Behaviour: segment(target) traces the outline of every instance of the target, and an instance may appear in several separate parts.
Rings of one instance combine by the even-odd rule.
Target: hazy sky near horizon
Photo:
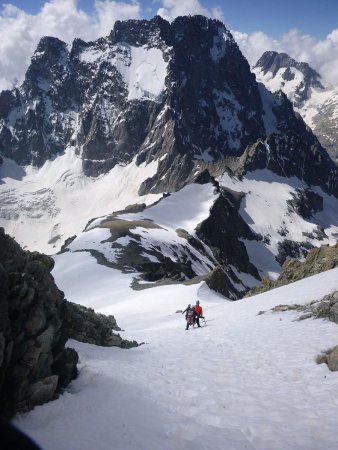
[[[157,14],[170,21],[180,15],[201,14],[222,20],[227,28],[231,30],[243,53],[252,66],[265,50],[284,51],[297,60],[307,62],[331,83],[338,86],[338,0],[286,0],[280,1],[260,0],[102,0],[9,0],[0,4],[0,89],[9,88],[15,83],[21,82],[40,37],[47,35],[55,36],[69,43],[76,37],[80,37],[85,40],[91,40],[108,34],[116,20],[150,18]]]

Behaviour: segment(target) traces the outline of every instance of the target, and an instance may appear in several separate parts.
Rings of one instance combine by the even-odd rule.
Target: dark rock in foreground
[[[60,372],[60,367],[53,364],[58,360],[72,361],[67,366],[68,373],[63,375],[63,379],[71,380],[76,377],[77,371],[76,366],[78,358],[76,352],[65,348],[67,336],[62,330],[62,311],[64,300],[63,294],[58,290],[50,273],[53,267],[53,260],[49,257],[36,253],[24,252],[13,239],[4,234],[4,230],[0,228],[0,390],[1,394],[0,415],[8,418],[17,411],[24,411],[55,398],[63,383],[59,378]]]
[[[26,411],[57,397],[62,388],[66,387],[77,375],[78,356],[75,350],[64,346],[69,337],[83,341],[100,345],[128,348],[137,345],[135,341],[129,342],[112,333],[112,328],[118,329],[115,319],[111,316],[106,317],[96,314],[92,311],[66,301],[63,294],[57,287],[51,274],[54,263],[53,258],[34,252],[26,252],[0,228],[0,398],[0,417],[7,418],[20,411]]]

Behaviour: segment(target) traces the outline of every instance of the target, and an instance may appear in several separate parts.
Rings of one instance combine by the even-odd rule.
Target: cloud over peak
[[[95,0],[93,15],[89,14],[79,8],[77,0],[47,0],[37,14],[30,14],[10,4],[5,4],[0,13],[0,90],[12,88],[15,84],[22,82],[32,56],[41,37],[48,35],[57,37],[70,44],[76,36],[86,41],[92,40],[109,34],[116,20],[137,19],[142,18],[142,7],[140,1],[136,0],[115,1],[111,0]],[[302,34],[293,28],[277,39],[273,38],[260,31],[249,34],[238,31],[232,32],[241,49],[251,65],[255,64],[264,51],[271,50],[287,53],[296,60],[307,62],[327,80],[338,87],[338,29],[334,30],[323,40],[318,40],[311,36]],[[200,14],[219,19],[224,21],[223,12],[219,7],[207,8],[202,5],[199,0],[161,0],[157,14],[171,22],[176,16]]]
[[[141,18],[141,8],[139,2],[119,2],[107,0],[96,0],[94,14],[90,15],[80,9],[77,0],[48,0],[37,14],[32,15],[10,4],[6,4],[0,14],[0,90],[10,88],[15,84],[22,81],[34,51],[41,37],[48,35],[56,37],[68,43],[72,42],[76,36],[87,41],[95,39],[101,36],[108,35],[116,20],[135,19]]]
[[[161,16],[170,22],[179,16],[190,15],[203,15],[209,17],[216,18],[220,20],[224,20],[223,13],[219,7],[215,7],[210,10],[201,5],[201,3],[197,0],[162,0],[163,7],[158,10],[157,14]]]
[[[257,32],[249,34],[236,31],[232,32],[241,50],[248,60],[251,65],[255,64],[265,50],[271,50],[286,53],[299,62],[306,62],[320,74],[324,80],[338,87],[338,29],[333,31],[323,40],[316,40],[313,36],[301,34],[297,29],[291,29],[278,39],[272,38],[262,32]]]

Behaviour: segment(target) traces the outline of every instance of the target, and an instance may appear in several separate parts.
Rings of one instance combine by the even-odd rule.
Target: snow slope
[[[126,329],[124,337],[146,343],[135,349],[102,348],[73,341],[69,343],[80,353],[80,375],[59,399],[15,418],[14,423],[34,438],[46,450],[88,450],[94,448],[98,450],[193,450],[253,449],[262,450],[294,450],[337,449],[338,399],[332,394],[338,390],[338,375],[329,371],[326,365],[316,365],[316,355],[338,343],[338,325],[320,320],[293,321],[298,317],[296,312],[272,313],[268,309],[281,303],[305,303],[317,299],[338,288],[336,269],[242,301],[230,302],[218,296],[202,284],[188,286],[174,285],[139,291],[130,290],[131,274],[123,274],[98,264],[87,252],[70,253],[65,265],[67,254],[57,256],[54,277],[69,299],[92,307],[103,313],[114,313],[120,326]],[[201,301],[207,321],[207,327],[185,331],[184,318],[176,310],[185,308],[187,303],[194,303],[198,297]],[[265,314],[257,315],[263,309]]]
[[[110,263],[121,270],[127,266],[129,271],[138,266],[136,272],[140,270],[140,259],[133,259],[136,246],[143,259],[144,267],[150,262],[160,265],[164,262],[162,256],[170,259],[174,264],[191,265],[192,272],[196,275],[206,274],[218,263],[210,248],[201,242],[196,235],[196,226],[209,217],[209,211],[219,195],[211,184],[202,185],[193,183],[150,206],[141,212],[103,216],[91,222],[81,234],[67,247],[69,251],[64,262],[65,267],[72,266],[70,253],[94,250],[102,255]],[[310,247],[336,243],[338,235],[338,199],[324,193],[320,188],[312,187],[313,191],[323,198],[323,211],[316,212],[306,219],[300,216],[289,204],[297,195],[297,191],[309,188],[305,183],[295,178],[286,179],[266,170],[258,170],[248,174],[242,179],[225,174],[218,180],[221,186],[239,195],[243,195],[239,212],[244,220],[259,238],[258,240],[241,239],[245,245],[250,261],[258,270],[261,277],[266,276],[275,279],[282,269],[276,259],[280,254],[281,243],[294,240],[301,249],[299,257]],[[242,285],[236,287],[240,291],[257,285],[258,281],[248,274],[240,273],[234,266],[230,267],[236,274]],[[187,232],[202,245],[193,247],[185,235]],[[178,272],[184,280],[194,276]],[[136,279],[140,274],[133,271]]]
[[[81,232],[88,222],[93,218],[122,209],[131,204],[138,203],[151,203],[157,200],[161,195],[151,195],[139,197],[137,192],[142,181],[155,173],[157,169],[157,162],[137,167],[134,162],[126,166],[117,165],[108,173],[95,178],[87,177],[83,174],[81,159],[75,153],[73,148],[67,148],[64,154],[51,161],[47,161],[40,170],[29,166],[22,168],[9,159],[4,159],[4,163],[0,168],[0,225],[24,247],[30,250],[36,250],[49,254],[57,252],[66,239]]]
[[[301,91],[302,90],[300,86],[304,83],[304,75],[301,71],[294,67],[289,68],[290,74],[292,79],[286,81],[283,76],[285,71],[285,67],[280,68],[275,75],[270,71],[264,73],[261,67],[255,67],[251,70],[256,76],[259,82],[262,82],[272,93],[281,89],[288,97],[293,103],[298,99],[297,90]]]

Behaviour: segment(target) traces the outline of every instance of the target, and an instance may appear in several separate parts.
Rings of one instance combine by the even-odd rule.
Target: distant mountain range
[[[200,16],[178,17],[170,24],[158,16],[151,20],[116,22],[110,35],[89,43],[76,39],[70,47],[56,38],[46,37],[40,41],[21,87],[0,93],[0,205],[1,225],[27,247],[53,253],[63,248],[64,257],[84,251],[100,263],[116,269],[135,273],[135,288],[139,289],[151,283],[181,282],[205,276],[215,267],[221,268],[224,278],[225,293],[235,300],[266,275],[277,276],[286,257],[303,257],[311,247],[326,243],[335,243],[338,235],[338,188],[337,167],[283,92],[272,93],[256,79],[231,34],[221,22]],[[322,90],[318,75],[308,67],[308,75],[293,97],[301,106],[313,89]],[[267,56],[255,70],[279,77],[281,62],[271,62]],[[280,77],[286,83],[294,81],[293,69],[303,74],[301,64]],[[283,64],[292,64],[285,54]]]
[[[338,155],[338,89],[324,84],[321,79],[321,76],[306,63],[296,61],[286,54],[269,51],[264,53],[258,61],[253,69],[258,81],[262,82],[271,91],[282,90],[293,104],[296,111],[300,113],[304,120],[316,135],[321,143],[327,150],[333,159],[337,163]]]

